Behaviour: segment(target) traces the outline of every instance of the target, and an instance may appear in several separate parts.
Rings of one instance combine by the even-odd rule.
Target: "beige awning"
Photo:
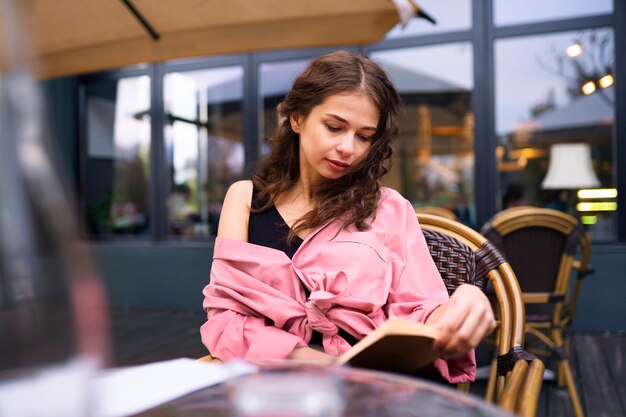
[[[39,76],[44,78],[116,68],[146,62],[155,62],[178,58],[289,48],[316,47],[369,44],[379,41],[399,20],[398,14],[391,0],[131,0],[132,4],[159,37],[155,40],[123,0],[17,0],[29,4],[28,17],[30,24],[30,57]],[[4,59],[0,50],[0,63]],[[0,29],[0,37],[5,36]]]

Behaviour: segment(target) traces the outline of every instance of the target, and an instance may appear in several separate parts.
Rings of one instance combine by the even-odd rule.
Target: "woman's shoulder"
[[[230,186],[224,199],[218,230],[218,236],[229,237],[238,240],[247,241],[248,220],[253,189],[252,181],[248,180],[242,180],[234,183]]]
[[[381,187],[381,195],[379,203],[379,206],[405,206],[407,203],[410,204],[407,199],[400,194],[397,190],[391,188],[385,187]]]
[[[405,222],[409,216],[414,216],[414,209],[410,202],[397,191],[393,189],[385,187],[381,187],[381,196],[376,210],[376,214],[374,222],[384,229],[393,228],[400,225],[400,223]]]
[[[227,196],[232,195],[234,198],[246,200],[246,197],[251,197],[253,189],[253,182],[250,180],[240,180],[233,183],[229,188],[227,192]]]

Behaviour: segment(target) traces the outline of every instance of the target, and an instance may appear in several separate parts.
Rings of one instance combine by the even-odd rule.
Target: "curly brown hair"
[[[370,147],[363,159],[355,166],[351,166],[341,178],[321,181],[313,191],[313,209],[300,218],[292,227],[288,236],[289,244],[300,231],[316,228],[336,219],[342,218],[342,228],[354,224],[359,231],[369,229],[368,219],[373,220],[380,195],[380,180],[388,171],[392,152],[392,139],[399,134],[399,121],[400,98],[394,86],[380,66],[367,57],[346,51],[337,51],[315,58],[296,79],[287,95],[277,108],[279,124],[274,134],[269,138],[271,150],[268,156],[261,161],[253,180],[254,184],[260,191],[259,198],[265,203],[255,211],[262,212],[274,205],[281,194],[294,186],[299,178],[299,135],[292,130],[289,116],[296,114],[306,118],[315,106],[320,105],[328,96],[344,93],[368,94],[379,111],[380,119]]]

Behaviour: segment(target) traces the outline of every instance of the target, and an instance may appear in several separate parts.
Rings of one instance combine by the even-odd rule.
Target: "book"
[[[438,357],[438,353],[432,349],[433,342],[438,335],[438,330],[425,324],[409,320],[394,317],[389,319],[361,340],[337,359],[336,364],[385,371],[406,373],[416,371],[433,362]]]

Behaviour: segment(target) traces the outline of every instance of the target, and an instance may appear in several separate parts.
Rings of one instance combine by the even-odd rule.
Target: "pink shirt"
[[[203,305],[209,318],[201,328],[202,341],[214,357],[224,360],[235,358],[286,358],[294,348],[307,346],[313,329],[322,333],[324,350],[331,355],[340,355],[351,347],[338,333],[338,326],[360,340],[389,317],[396,316],[423,322],[434,309],[448,299],[447,291],[431,257],[411,204],[394,190],[383,188],[375,219],[367,231],[358,231],[353,225],[339,232],[340,223],[335,221],[310,233],[291,259],[282,251],[218,236],[216,240],[210,282],[203,291],[205,297]],[[466,382],[475,379],[475,360],[473,350],[465,357],[451,361],[437,360],[434,365],[450,383]],[[301,285],[312,291],[308,300]]]

